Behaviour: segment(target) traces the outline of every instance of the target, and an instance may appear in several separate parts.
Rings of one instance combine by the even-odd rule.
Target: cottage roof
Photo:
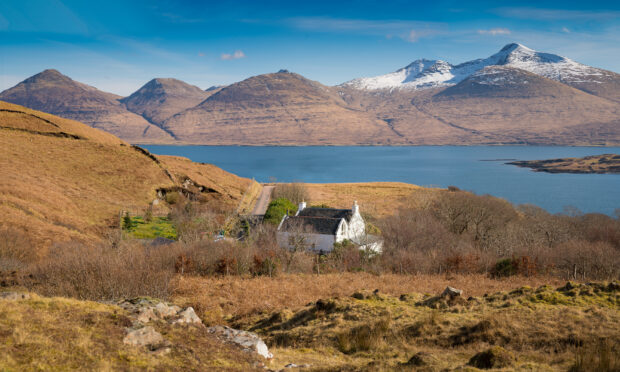
[[[342,218],[317,217],[313,216],[290,216],[284,220],[280,230],[292,232],[297,230],[301,233],[310,233],[334,235],[337,233]]]
[[[345,218],[347,222],[350,222],[354,212],[350,209],[344,209],[322,208],[316,208],[312,207],[310,208],[306,208],[302,210],[298,213],[298,216],[303,217],[325,218],[334,219],[340,219]]]

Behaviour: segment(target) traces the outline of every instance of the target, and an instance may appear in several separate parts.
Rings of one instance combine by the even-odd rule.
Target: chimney
[[[354,203],[352,209],[353,214],[358,214],[359,212],[359,204],[358,206],[357,201],[354,201]]]
[[[298,212],[299,212],[305,209],[307,205],[305,201],[303,201],[299,203],[298,208]]]

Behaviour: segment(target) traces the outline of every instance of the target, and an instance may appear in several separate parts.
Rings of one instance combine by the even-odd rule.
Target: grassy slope
[[[620,304],[617,290],[584,285],[576,289],[560,291],[546,285],[535,289],[528,287],[449,304],[442,300],[431,306],[420,305],[426,300],[429,304],[435,301],[431,296],[414,293],[399,297],[366,292],[362,300],[349,297],[324,300],[294,312],[285,310],[241,320],[244,326],[263,335],[276,356],[272,366],[280,367],[292,360],[299,364],[304,363],[311,364],[317,370],[415,370],[414,366],[404,366],[411,356],[421,351],[431,354],[428,370],[452,369],[465,366],[473,355],[494,345],[502,346],[515,356],[515,361],[509,370],[568,370],[579,354],[591,357],[594,369],[600,355],[596,353],[597,342],[603,342],[610,348],[612,365],[620,369],[620,357],[617,353],[620,341],[617,331],[620,326]],[[584,346],[580,351],[575,346]]]
[[[228,324],[257,332],[264,338],[276,357],[269,366],[277,370],[288,363],[311,364],[314,370],[367,370],[378,371],[407,370],[402,364],[419,351],[431,352],[435,360],[429,371],[462,367],[476,353],[494,345],[501,345],[514,354],[518,360],[514,366],[517,370],[567,370],[579,354],[595,355],[596,340],[606,340],[620,348],[620,339],[616,331],[620,325],[620,293],[616,284],[615,289],[583,286],[567,290],[555,290],[563,284],[559,279],[514,277],[498,280],[482,275],[421,276],[375,275],[364,273],[346,273],[321,275],[281,275],[275,278],[262,277],[243,279],[230,277],[212,278],[181,278],[177,283],[175,301],[194,306],[206,323]],[[463,300],[445,308],[442,302],[437,302],[438,308],[416,304],[441,292],[448,285],[464,290]],[[355,332],[365,325],[381,327],[381,322],[387,323],[387,329],[367,336]],[[349,297],[356,292],[363,293],[367,299],[359,300]],[[320,300],[329,305],[317,310],[316,301]],[[377,288],[379,296],[371,294]],[[475,295],[475,300],[464,300]],[[577,351],[576,345],[585,346]],[[620,367],[620,357],[615,363]]]
[[[153,326],[172,344],[170,354],[157,356],[141,348],[124,345],[125,328],[131,324],[125,310],[113,305],[61,298],[45,298],[34,295],[32,299],[15,301],[0,300],[0,371],[60,370],[180,370],[218,370],[243,371],[254,370],[253,364],[255,360],[247,353],[221,343],[208,334],[205,328],[173,326],[158,322]]]
[[[184,157],[160,155],[156,157],[161,161],[162,165],[168,169],[177,183],[181,184],[188,178],[198,185],[205,186],[213,190],[212,192],[222,197],[222,201],[232,206],[237,207],[238,203],[245,197],[249,197],[245,194],[249,187],[255,193],[259,184],[246,178],[242,178],[227,172],[211,164],[196,163]]]
[[[0,172],[0,224],[25,232],[39,247],[68,240],[98,241],[109,227],[118,226],[118,214],[120,209],[143,210],[154,199],[158,188],[175,186],[179,183],[170,179],[159,164],[112,135],[77,122],[6,103],[0,102]],[[163,165],[173,174],[184,173],[199,178],[196,182],[220,192],[211,193],[211,199],[224,200],[224,205],[236,207],[238,200],[251,181],[229,174],[214,166],[164,159]],[[59,131],[78,138],[58,137]]]

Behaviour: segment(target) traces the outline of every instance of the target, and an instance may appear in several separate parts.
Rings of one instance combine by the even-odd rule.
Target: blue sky
[[[99,1],[67,0],[3,0],[0,4],[0,91],[10,87],[29,76],[48,68],[55,68],[74,79],[117,94],[128,95],[153,77],[174,77],[204,88],[214,85],[233,83],[254,75],[287,69],[328,85],[334,85],[361,76],[371,76],[391,72],[419,58],[440,59],[453,63],[489,56],[509,42],[518,42],[534,49],[562,55],[586,64],[620,72],[620,1],[549,1],[523,2],[479,1],[320,1],[147,1],[115,0]]]

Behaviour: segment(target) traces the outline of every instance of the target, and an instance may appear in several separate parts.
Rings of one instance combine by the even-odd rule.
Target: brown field
[[[395,182],[371,182],[367,183],[341,183],[319,184],[309,183],[304,185],[308,191],[311,205],[325,204],[334,208],[351,208],[355,200],[359,203],[362,213],[378,218],[393,214],[402,206],[417,205],[430,202],[439,189],[431,189],[405,183]]]
[[[498,346],[510,356],[507,370],[539,371],[615,371],[620,365],[620,340],[616,332],[620,319],[617,284],[584,285],[574,284],[563,287],[559,279],[514,277],[503,280],[492,279],[485,275],[372,275],[365,272],[321,275],[282,275],[276,278],[253,278],[225,277],[213,278],[179,277],[176,282],[175,303],[194,306],[205,323],[226,324],[260,333],[276,356],[267,366],[277,370],[290,363],[311,365],[310,371],[372,371],[429,370],[451,370],[465,367],[472,371],[479,370],[466,365],[476,353]],[[436,297],[448,285],[464,290],[463,296],[453,302]],[[425,353],[424,365],[407,364],[408,360],[420,351]]]
[[[463,289],[466,296],[481,296],[485,294],[517,288],[525,285],[538,286],[545,284],[559,285],[563,282],[556,278],[534,277],[530,278],[514,277],[502,280],[493,279],[481,274],[439,276],[441,275],[404,275],[388,274],[376,275],[362,272],[313,275],[309,274],[285,274],[272,278],[268,277],[240,278],[236,276],[222,277],[178,277],[175,283],[174,301],[194,307],[207,323],[215,323],[260,312],[269,312],[284,308],[297,310],[311,302],[327,298],[348,296],[357,291],[371,291],[378,289],[379,293],[397,296],[406,293],[439,293],[448,285]]]

